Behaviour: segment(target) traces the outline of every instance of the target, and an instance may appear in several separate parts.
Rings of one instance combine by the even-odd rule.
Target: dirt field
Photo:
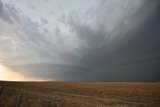
[[[148,83],[144,82],[5,82],[1,81],[0,84],[0,107],[160,107],[160,82],[152,82]]]

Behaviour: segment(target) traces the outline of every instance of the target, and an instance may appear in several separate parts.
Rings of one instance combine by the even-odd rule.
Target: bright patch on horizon
[[[19,73],[12,70],[13,69],[7,68],[7,67],[2,65],[1,63],[0,65],[0,80],[9,81],[45,81],[43,79],[39,79],[27,77]]]

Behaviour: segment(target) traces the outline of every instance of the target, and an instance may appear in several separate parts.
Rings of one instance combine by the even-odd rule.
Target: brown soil
[[[0,81],[0,107],[160,107],[160,82],[8,82]]]

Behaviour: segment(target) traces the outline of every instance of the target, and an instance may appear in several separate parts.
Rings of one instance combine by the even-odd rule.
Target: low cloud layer
[[[0,1],[0,62],[11,69],[29,77],[36,78],[53,80],[82,81],[160,81],[159,77],[160,75],[160,29],[160,1],[158,0],[150,1],[152,0],[132,0],[128,1],[124,0],[119,1],[115,0],[99,0],[90,5],[87,6],[83,9],[68,9],[66,5],[67,13],[63,8],[59,10],[52,10],[45,9],[44,11],[48,10],[48,12],[43,12],[48,14],[42,17],[38,9],[48,8],[41,6],[43,2],[48,6],[50,1],[46,2],[42,0],[38,5],[34,6],[33,4],[26,4],[26,9],[18,8],[18,2],[9,3],[9,2]],[[28,6],[37,7],[35,8],[27,11]],[[54,15],[49,12],[54,11]],[[66,4],[70,4],[69,0]],[[34,10],[36,15],[34,17]]]

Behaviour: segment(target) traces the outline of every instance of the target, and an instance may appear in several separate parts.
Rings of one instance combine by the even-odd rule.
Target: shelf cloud
[[[30,78],[61,81],[160,81],[160,39],[160,0],[153,0],[155,1],[147,0],[92,0],[88,1],[84,0],[78,0],[76,1],[72,0],[64,1],[60,0],[58,1],[44,0],[27,2],[24,0],[15,1],[7,0],[0,0],[0,63],[13,70]],[[0,72],[1,76],[4,72]],[[31,6],[36,8],[31,8]]]

